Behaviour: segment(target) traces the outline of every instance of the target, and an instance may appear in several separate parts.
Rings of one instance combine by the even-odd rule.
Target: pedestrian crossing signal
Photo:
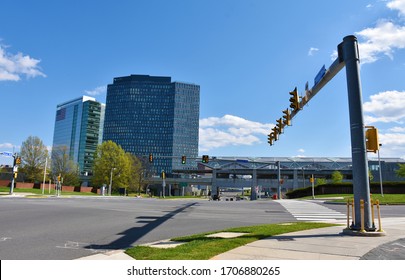
[[[367,152],[372,152],[376,153],[379,149],[379,148],[378,129],[374,127],[368,127],[365,134],[366,138],[366,146]]]

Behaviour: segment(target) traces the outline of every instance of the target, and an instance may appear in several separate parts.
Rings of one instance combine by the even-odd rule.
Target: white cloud
[[[401,15],[405,15],[405,0],[394,0],[387,3],[387,7],[393,10],[398,10]]]
[[[369,113],[365,117],[365,123],[369,124],[377,122],[386,122],[384,123],[392,122],[403,123],[405,116],[405,91],[386,91],[370,96],[370,101],[363,103],[363,109],[365,113]]]
[[[11,149],[16,146],[12,145],[14,144],[9,143],[0,143],[0,149]]]
[[[105,86],[101,86],[97,87],[92,90],[84,90],[85,94],[92,96],[96,96],[101,94],[105,94],[107,89],[107,87]]]
[[[388,131],[388,132],[397,133],[405,133],[405,127],[391,127],[393,128],[389,128]]]
[[[19,81],[23,75],[29,78],[37,77],[38,76],[46,77],[46,75],[41,71],[39,66],[40,60],[35,59],[21,53],[13,54],[6,52],[6,47],[0,44],[0,81]]]
[[[233,115],[225,115],[222,117],[211,117],[200,120],[199,137],[199,147],[201,152],[209,151],[211,149],[228,146],[251,145],[261,143],[261,137],[268,134],[270,130],[274,125],[250,121]]]
[[[403,23],[402,17],[405,16],[405,0],[393,0],[387,2],[386,7],[392,10],[398,11],[400,18],[388,20],[386,19],[380,19],[375,26],[367,28],[355,33],[359,39],[359,45],[361,64],[372,63],[380,59],[385,56],[389,57],[390,59],[394,59],[394,55],[395,51],[405,48],[405,27]],[[331,56],[332,60],[335,60],[337,56],[337,52],[335,50]],[[370,8],[374,6],[370,4],[365,7]]]
[[[308,56],[313,56],[315,52],[319,51],[319,49],[317,48],[311,47],[308,52]]]
[[[330,56],[331,57],[331,61],[335,61],[336,60],[338,56],[338,53],[335,49]]]
[[[379,133],[379,141],[382,145],[380,148],[380,152],[381,156],[386,157],[394,157],[398,158],[399,157],[405,158],[405,133]]]
[[[380,148],[380,155],[384,157],[392,157],[399,158],[397,157],[405,158],[405,127],[396,126],[386,129],[379,130],[379,143],[383,145]]]
[[[393,22],[382,20],[373,28],[367,28],[355,34],[361,37],[366,41],[359,43],[360,57],[362,63],[372,63],[376,61],[381,58],[381,54],[387,56],[392,60],[395,50],[405,48],[405,26],[398,25],[393,23]]]

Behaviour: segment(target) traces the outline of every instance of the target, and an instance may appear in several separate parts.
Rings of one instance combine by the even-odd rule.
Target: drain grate
[[[290,237],[284,237],[280,238],[277,238],[278,241],[295,241],[295,239]]]

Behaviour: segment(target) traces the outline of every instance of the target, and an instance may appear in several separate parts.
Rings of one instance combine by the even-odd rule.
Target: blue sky
[[[56,105],[83,95],[90,95],[105,103],[106,87],[115,77],[136,74],[171,76],[172,80],[194,83],[201,86],[200,124],[200,153],[212,156],[246,156],[259,157],[285,156],[330,157],[351,156],[347,89],[344,69],[293,119],[293,123],[271,148],[267,143],[267,136],[275,122],[289,105],[289,93],[296,85],[301,95],[308,80],[311,88],[315,76],[323,65],[329,66],[333,61],[337,46],[345,36],[354,34],[359,41],[365,124],[379,127],[382,157],[405,157],[405,0],[356,0],[324,1],[319,0],[295,1],[202,0],[188,1],[142,0],[56,1],[2,0],[0,4],[0,84],[1,116],[0,151],[19,151],[21,144],[30,135],[40,137],[48,147],[52,144]],[[10,159],[0,155],[0,163],[10,164]]]

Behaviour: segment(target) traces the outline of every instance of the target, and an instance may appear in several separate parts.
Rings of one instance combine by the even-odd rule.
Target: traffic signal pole
[[[12,195],[13,195],[14,189],[15,184],[17,175],[16,175],[18,171],[18,164],[21,164],[20,163],[20,158],[18,163],[17,165],[18,154],[17,156],[16,152],[14,155],[13,153],[13,164],[12,179],[9,194]]]
[[[371,210],[370,187],[369,182],[366,139],[362,103],[362,94],[360,76],[360,61],[357,38],[352,35],[344,37],[342,42],[338,46],[338,57],[327,70],[324,65],[315,78],[315,84],[310,90],[306,84],[305,93],[297,106],[296,102],[296,98],[290,98],[291,106],[293,109],[290,116],[291,120],[339,71],[346,67],[346,73],[348,96],[350,125],[352,156],[353,186],[355,217],[355,222],[351,229],[360,231],[362,219],[364,222],[364,229],[367,231],[375,231],[372,221]],[[273,141],[279,140],[272,132],[269,136],[269,144],[273,146]],[[364,201],[364,218],[362,215],[360,201]],[[296,92],[295,88],[290,94]]]
[[[360,62],[357,39],[355,36],[346,36],[338,47],[339,55],[339,59],[344,61],[346,68],[346,74],[348,94],[351,137],[352,159],[353,181],[354,204],[355,212],[355,219],[354,230],[359,230],[361,227],[361,221],[360,200],[364,200],[364,221],[365,229],[370,231],[375,229],[372,224],[371,217],[370,188],[369,183],[367,153],[365,138],[362,102],[362,95],[359,66]]]

